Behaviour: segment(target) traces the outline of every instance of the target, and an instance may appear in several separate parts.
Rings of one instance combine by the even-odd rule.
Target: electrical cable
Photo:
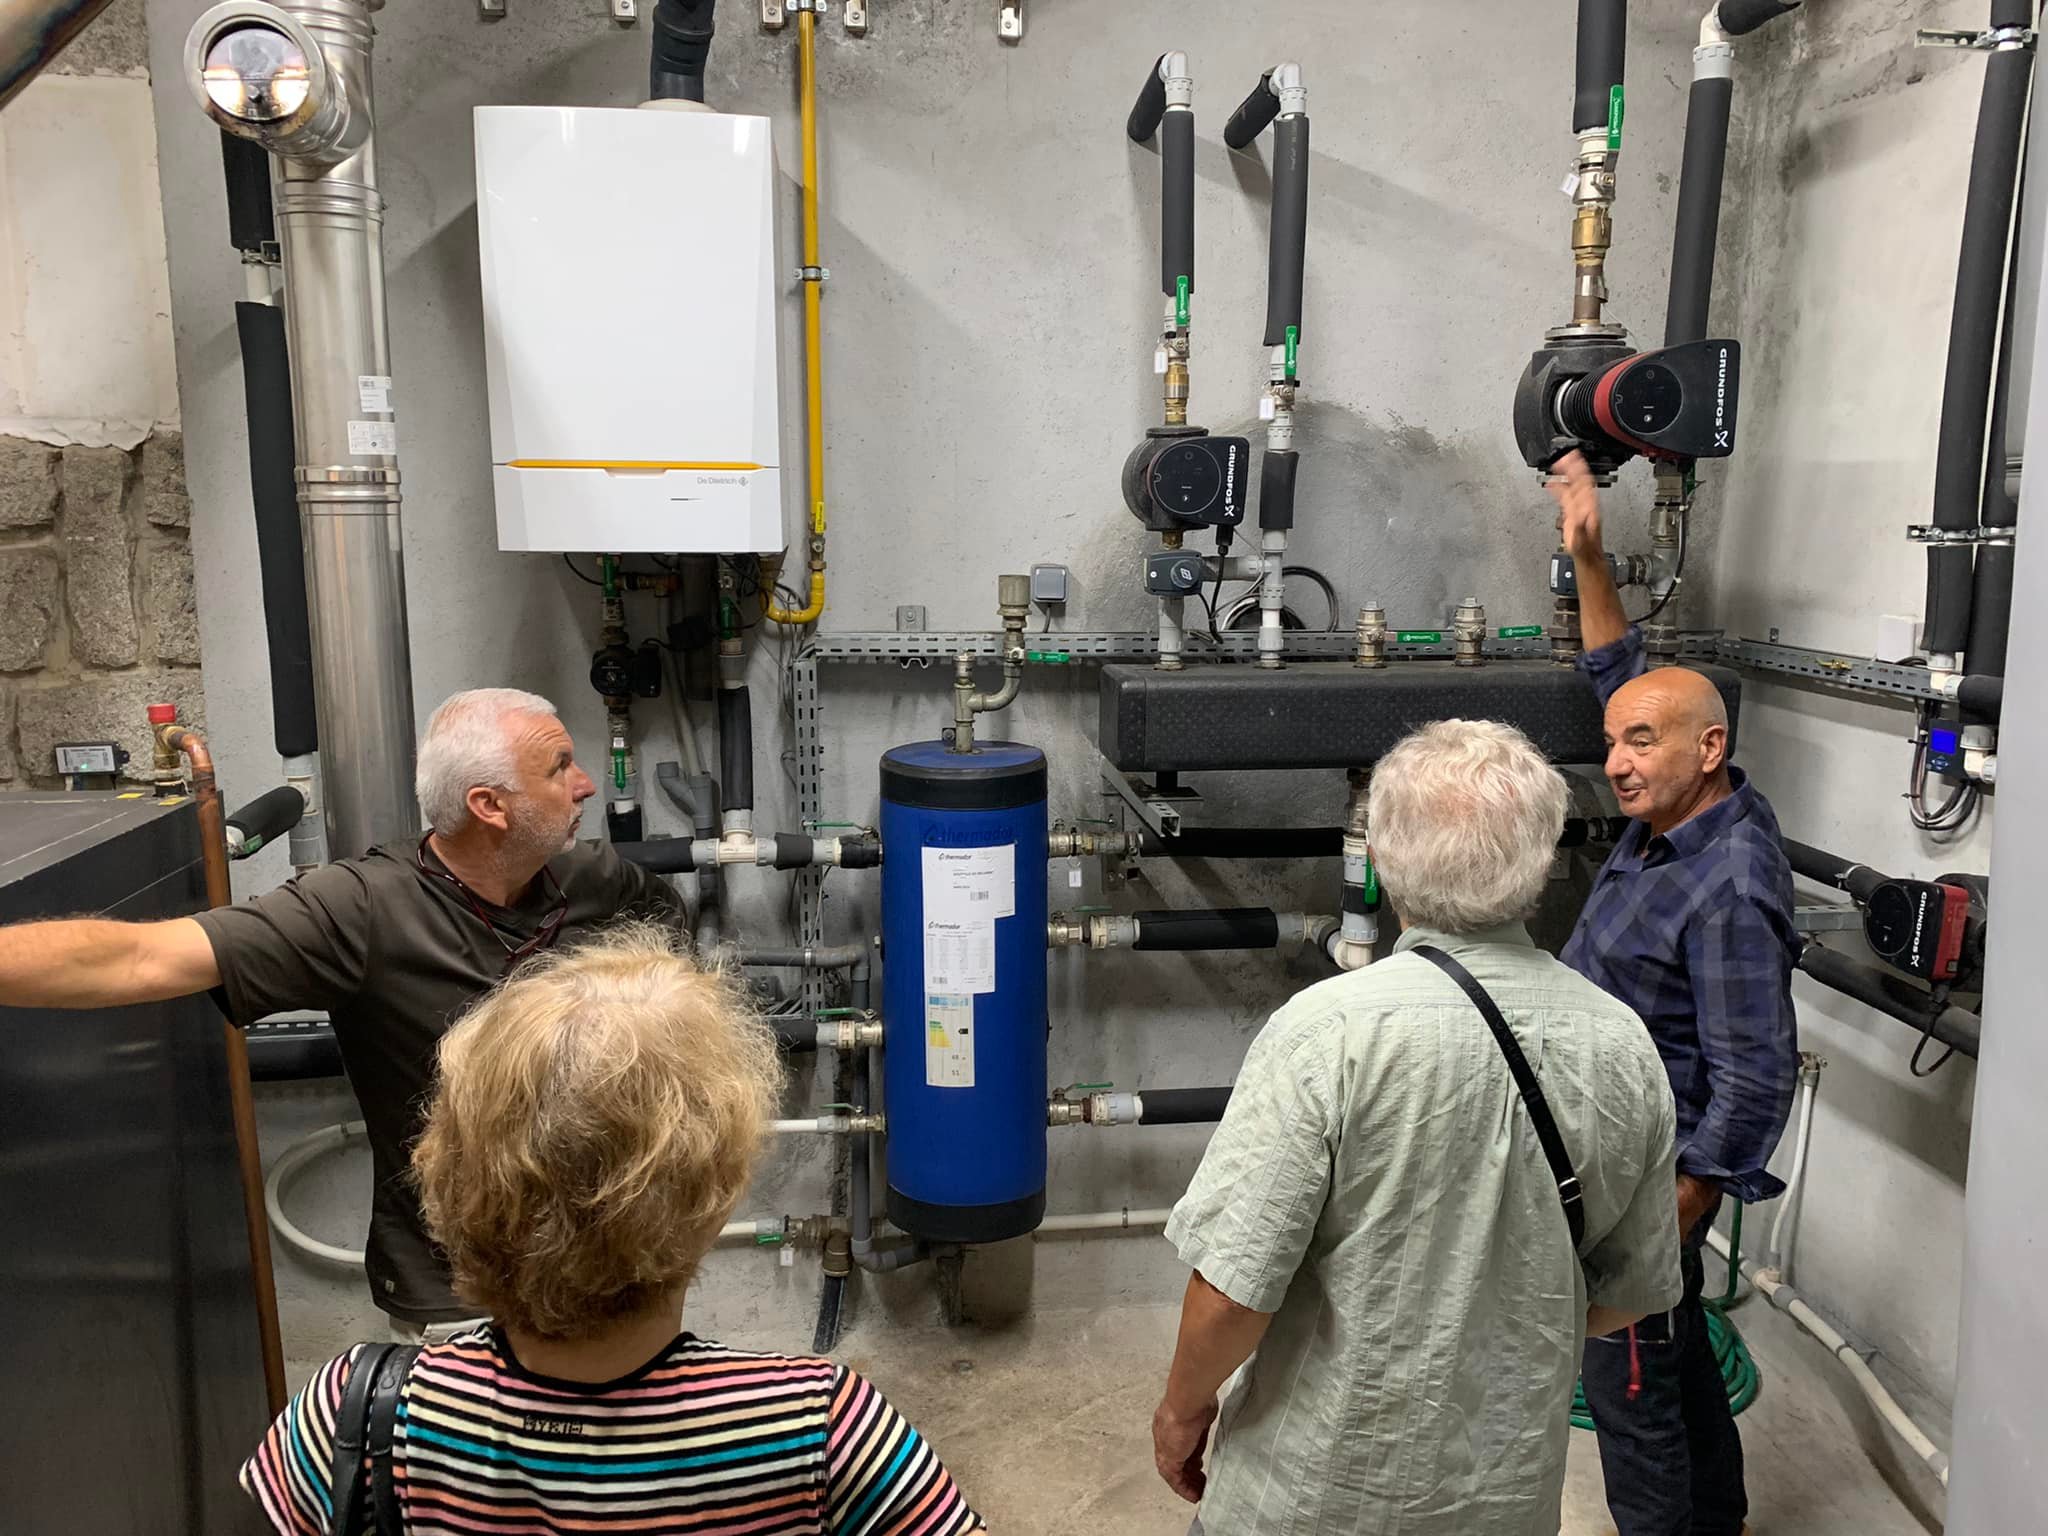
[[[603,582],[597,578],[586,575],[574,565],[573,560],[569,553],[565,552],[561,555],[563,561],[573,575],[588,585],[603,587]]]
[[[1916,1078],[1933,1077],[1957,1052],[1951,1044],[1938,1059],[1924,1069],[1920,1065],[1924,1051],[1933,1040],[1931,1024],[1923,1031],[1909,1061],[1909,1072]],[[1930,987],[1931,1005],[1929,1011],[1930,1020],[1938,1016],[1947,1005],[1953,987],[1944,983]]]

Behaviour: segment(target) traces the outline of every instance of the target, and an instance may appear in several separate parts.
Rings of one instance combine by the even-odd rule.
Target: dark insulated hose
[[[1145,1090],[1138,1095],[1144,1105],[1140,1123],[1147,1125],[1214,1123],[1222,1119],[1231,1095],[1231,1088],[1223,1087]]]
[[[1981,497],[1983,460],[2012,211],[2032,59],[2026,48],[1995,51],[1987,58],[1968,186],[1945,373],[1931,522],[1943,530],[1974,527]],[[1968,547],[1930,547],[1924,647],[1935,654],[1960,652],[1968,640],[1972,557]],[[2028,5],[2001,3],[1992,7],[1993,27],[2026,25]]]
[[[1733,87],[1732,77],[1696,77],[1690,89],[1671,265],[1664,342],[1666,347],[1706,338]]]
[[[1306,113],[1281,118],[1275,125],[1272,204],[1269,240],[1269,285],[1265,345],[1275,347],[1287,341],[1290,329],[1298,338],[1302,323],[1309,166],[1310,125]]]
[[[1612,88],[1623,83],[1626,42],[1626,0],[1580,0],[1578,12],[1573,127],[1575,133],[1608,123]]]
[[[751,810],[753,803],[753,739],[750,692],[744,686],[735,688],[721,687],[717,693],[717,704],[722,802],[724,810]]]
[[[1194,291],[1195,253],[1194,218],[1194,116],[1191,109],[1166,110],[1161,123],[1161,284],[1164,295],[1175,296],[1183,279],[1190,294]]]
[[[1133,913],[1137,931],[1133,949],[1144,951],[1204,951],[1276,948],[1278,941],[1277,919],[1270,907],[1203,910],[1156,910]]]
[[[1263,130],[1278,114],[1280,101],[1270,84],[1272,72],[1268,70],[1228,120],[1223,133],[1225,144],[1233,150],[1243,150],[1252,143]]]
[[[317,751],[318,741],[306,586],[297,501],[291,379],[283,314],[275,306],[243,301],[235,306],[243,364],[252,497],[257,536],[259,573],[269,658],[274,739],[279,756],[296,757]]]
[[[1150,139],[1157,130],[1166,108],[1166,88],[1161,68],[1166,56],[1162,54],[1147,75],[1127,120],[1126,131],[1132,142],[1142,143]]]

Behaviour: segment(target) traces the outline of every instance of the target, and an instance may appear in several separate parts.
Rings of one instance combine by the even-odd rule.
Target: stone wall
[[[150,702],[176,702],[182,719],[203,725],[199,642],[189,530],[191,513],[179,433],[158,430],[134,449],[47,446],[38,442],[0,436],[0,781],[15,787],[55,785],[54,745],[62,742],[115,740],[129,751],[128,777],[146,778],[152,757],[145,709]]]

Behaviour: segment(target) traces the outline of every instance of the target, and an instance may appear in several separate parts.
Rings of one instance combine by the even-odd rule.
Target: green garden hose
[[[1734,1202],[1731,1224],[1730,1251],[1727,1287],[1722,1295],[1703,1298],[1710,1343],[1727,1391],[1732,1414],[1739,1415],[1755,1401],[1760,1389],[1760,1372],[1734,1325],[1725,1314],[1736,1298],[1743,1208],[1741,1202]],[[1581,1384],[1576,1385],[1570,1422],[1577,1428],[1591,1430],[1595,1426]]]

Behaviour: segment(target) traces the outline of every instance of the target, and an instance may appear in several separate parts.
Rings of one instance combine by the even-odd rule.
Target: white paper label
[[[1083,871],[1076,863],[1067,870],[1067,882],[1069,887],[1075,889],[1081,888],[1084,882]]]
[[[397,427],[395,422],[378,422],[350,420],[347,427],[350,453],[358,455],[396,455],[398,451]]]
[[[360,407],[364,413],[391,413],[394,409],[391,402],[392,380],[390,376],[365,376],[358,376],[358,384]]]
[[[976,994],[994,991],[995,955],[993,922],[981,921],[961,923],[927,922],[924,941],[925,981],[930,990]]]
[[[1168,352],[1163,348],[1155,350],[1154,371],[1156,375],[1163,375],[1167,372],[1168,362]]]
[[[1012,844],[974,848],[950,848],[926,847],[922,849],[923,900],[926,923],[1008,918],[1015,914],[1015,848]]]
[[[954,993],[928,992],[925,999],[926,1059],[926,1081],[928,1086],[938,1088],[972,1088],[974,1084],[973,997]]]

